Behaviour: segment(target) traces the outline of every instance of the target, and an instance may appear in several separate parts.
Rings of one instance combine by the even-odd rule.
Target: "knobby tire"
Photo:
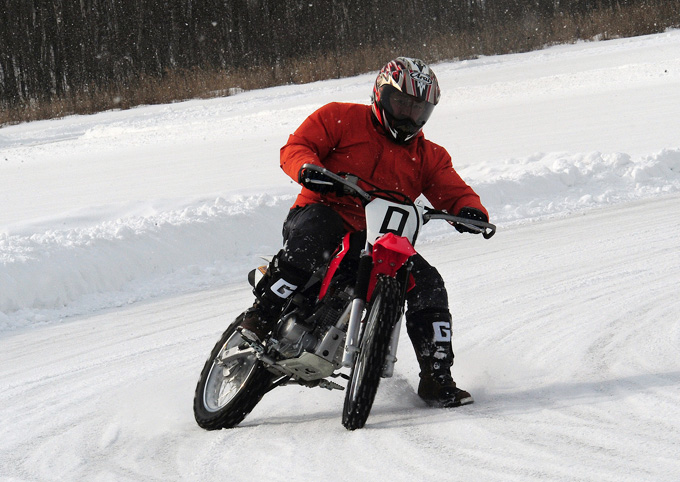
[[[216,360],[228,342],[234,344],[238,339],[231,337],[241,337],[235,329],[242,323],[243,313],[225,331],[213,349],[203,368],[196,388],[193,405],[195,418],[198,425],[207,430],[216,430],[224,428],[231,428],[239,424],[254,408],[271,386],[274,376],[264,368],[259,360],[255,360],[251,367],[246,369],[247,374],[231,399],[224,406],[209,408],[206,403],[209,378],[213,370],[218,370],[222,368]],[[216,380],[220,375],[214,374],[211,379]]]
[[[343,411],[342,424],[349,430],[361,429],[365,424],[370,413],[375,398],[388,351],[393,327],[401,313],[401,291],[399,283],[396,279],[388,277],[381,277],[378,281],[364,321],[363,334],[357,355],[350,374],[350,380],[347,387]]]

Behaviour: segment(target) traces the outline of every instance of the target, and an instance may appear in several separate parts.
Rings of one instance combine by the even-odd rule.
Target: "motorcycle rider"
[[[374,85],[371,104],[329,103],[310,115],[289,138],[281,150],[281,168],[292,178],[303,186],[283,225],[284,246],[271,263],[254,290],[256,301],[248,311],[240,327],[242,335],[260,341],[272,330],[287,298],[304,285],[314,271],[327,261],[346,232],[357,232],[365,229],[364,209],[351,197],[339,195],[332,186],[323,183],[323,174],[301,168],[306,163],[320,165],[335,173],[346,172],[354,174],[381,188],[403,192],[412,200],[423,194],[435,208],[442,209],[461,217],[488,222],[488,214],[479,197],[453,169],[450,156],[444,148],[425,139],[421,131],[440,98],[440,89],[434,72],[422,60],[400,57],[391,61],[380,70]],[[407,295],[406,327],[420,366],[419,396],[430,405],[450,407],[473,403],[472,395],[456,386],[450,372],[454,357],[451,342],[451,320],[446,289],[441,274],[420,255],[415,255],[412,274],[417,284]],[[462,225],[455,225],[460,232],[474,232]]]

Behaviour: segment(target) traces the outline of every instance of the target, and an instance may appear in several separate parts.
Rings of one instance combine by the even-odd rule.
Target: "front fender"
[[[409,258],[417,253],[411,243],[406,237],[398,236],[393,233],[388,233],[376,240],[372,250],[373,266],[367,296],[367,301],[370,300],[379,275],[383,275],[391,277],[396,277],[396,273],[406,262]]]

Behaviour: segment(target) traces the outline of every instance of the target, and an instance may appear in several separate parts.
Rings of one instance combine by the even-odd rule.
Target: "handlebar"
[[[321,173],[332,181],[314,180],[308,179],[307,182],[327,184],[336,183],[342,185],[344,194],[354,195],[362,199],[364,203],[370,202],[374,197],[357,185],[358,176],[349,174],[345,177],[336,174],[321,166],[306,163],[301,168]],[[422,215],[424,223],[432,219],[442,219],[454,224],[460,224],[472,230],[482,234],[485,239],[491,238],[496,233],[496,226],[487,222],[456,216],[443,211],[430,208],[426,208],[426,212]]]

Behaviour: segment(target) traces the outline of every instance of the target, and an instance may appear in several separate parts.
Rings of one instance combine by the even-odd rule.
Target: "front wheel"
[[[381,277],[377,283],[364,322],[363,332],[358,353],[352,368],[344,402],[342,423],[349,431],[364,427],[373,404],[388,351],[393,327],[401,313],[401,290],[398,281],[389,277]]]
[[[257,358],[253,349],[246,344],[236,329],[242,322],[243,313],[229,326],[213,349],[203,368],[196,388],[193,407],[196,421],[199,426],[207,430],[213,430],[233,427],[240,423],[253,409],[270,387],[274,376],[265,369]]]

